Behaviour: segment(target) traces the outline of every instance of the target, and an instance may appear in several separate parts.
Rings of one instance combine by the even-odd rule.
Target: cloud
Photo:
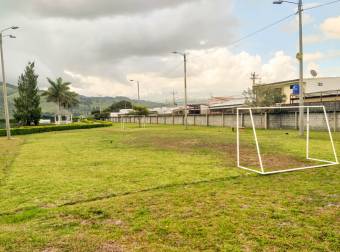
[[[321,52],[317,51],[318,52],[309,53],[305,53],[304,56],[304,60],[308,62],[311,61],[315,61],[323,59],[325,56],[325,54]]]
[[[129,86],[124,83],[120,83],[117,81],[96,76],[88,76],[77,73],[67,70],[65,70],[64,73],[68,78],[72,80],[72,90],[77,92],[83,95],[91,96],[118,96],[116,95],[125,96],[131,96],[134,90],[131,85]]]
[[[149,0],[145,1],[135,0],[126,0],[122,1],[110,0],[98,0],[94,1],[84,0],[60,0],[56,1],[44,0],[32,0],[28,1],[24,0],[2,0],[2,13],[6,14],[8,11],[13,12],[23,13],[31,15],[36,15],[46,17],[58,17],[74,19],[90,19],[102,17],[121,15],[137,14],[150,12],[161,9],[171,8],[192,2],[199,2],[202,0]]]
[[[19,0],[15,1],[3,0],[0,12],[0,22],[3,26],[18,25],[22,29],[14,31],[18,39],[4,41],[7,75],[10,83],[15,83],[28,61],[35,60],[39,76],[39,85],[42,89],[47,87],[46,77],[56,78],[60,76],[71,82],[75,91],[85,95],[100,95],[137,97],[136,87],[128,79],[138,79],[141,83],[141,98],[162,101],[175,89],[179,97],[183,97],[183,61],[181,57],[169,53],[175,50],[188,52],[188,85],[190,98],[205,98],[211,95],[240,95],[242,91],[251,85],[250,73],[255,71],[262,76],[262,83],[297,78],[297,60],[281,51],[268,55],[265,51],[264,57],[244,51],[235,53],[224,46],[235,40],[238,24],[238,18],[233,10],[232,1],[220,0],[189,0],[185,1],[173,0],[166,1],[156,0],[97,1],[63,0],[59,1],[37,0],[27,1]]]
[[[286,24],[282,26],[282,30],[286,32],[297,32],[299,28],[299,18],[297,14],[294,19]],[[310,14],[304,13],[303,16],[303,26],[306,26],[311,24],[314,23],[314,19]]]
[[[252,55],[246,52],[234,53],[224,47],[216,47],[214,48],[188,51],[188,92],[190,100],[198,98],[206,98],[212,95],[241,95],[242,91],[251,86],[250,73],[256,71],[262,78],[262,82],[269,82],[296,78],[296,63],[294,59],[280,51],[275,53],[268,62],[263,62],[262,58],[258,55]],[[87,76],[69,71],[65,72],[72,79],[74,87],[81,93],[88,92],[92,93],[96,92],[96,95],[121,95],[136,96],[136,87],[127,81],[130,79],[135,79],[140,81],[140,89],[142,99],[150,99],[163,102],[166,98],[170,99],[171,93],[174,89],[179,97],[183,97],[183,59],[175,55],[163,59],[163,64],[167,66],[168,71],[164,72],[147,71],[141,72],[133,72],[125,76],[124,81],[106,79],[99,76]]]
[[[318,51],[310,53],[305,53],[304,56],[304,60],[307,62],[317,61],[326,60],[330,60],[336,58],[338,58],[340,55],[340,50],[330,50],[322,52]]]
[[[322,42],[326,40],[326,38],[321,34],[310,34],[312,35],[308,35],[304,36],[303,40],[305,44],[313,44]]]
[[[340,39],[340,16],[336,17],[327,18],[321,25],[320,28],[327,38],[336,39]]]
[[[279,51],[275,53],[275,54],[268,62],[262,66],[262,72],[263,80],[266,82],[271,82],[297,78],[296,77],[296,61],[293,57],[286,55],[283,51]]]
[[[307,44],[314,44],[324,42],[328,40],[335,39],[339,39],[340,37],[340,16],[338,17],[334,17],[328,18],[323,21],[318,28],[318,31],[313,34],[309,34],[304,36],[304,43]]]
[[[178,0],[174,8],[172,1],[161,1],[154,6],[168,6],[157,11],[139,15],[132,15],[102,16],[96,19],[74,19],[50,17],[31,17],[29,13],[23,12],[19,16],[14,12],[18,9],[27,8],[35,9],[37,1],[22,1],[10,10],[11,15],[0,16],[0,22],[4,26],[19,25],[21,29],[13,31],[17,36],[16,40],[6,43],[6,53],[16,64],[7,68],[17,69],[8,75],[10,81],[15,82],[23,67],[30,60],[36,60],[38,65],[42,64],[49,70],[41,73],[44,78],[50,73],[52,78],[63,74],[64,69],[72,69],[72,71],[90,76],[101,76],[107,79],[123,79],[126,74],[138,70],[147,70],[152,67],[159,72],[163,66],[159,65],[160,58],[175,50],[181,50],[207,48],[224,45],[231,41],[234,37],[232,32],[237,24],[236,19],[230,15],[231,9],[229,2],[222,0],[202,0],[198,1],[186,1],[182,5]],[[102,5],[93,1],[86,1],[87,4],[92,3],[93,9],[103,9]],[[7,1],[7,9],[11,6],[13,1]],[[52,4],[52,1],[43,1],[43,4]],[[67,1],[71,4],[81,1]],[[148,1],[141,1],[147,5],[149,5]],[[122,1],[106,1],[110,2],[124,2]]]

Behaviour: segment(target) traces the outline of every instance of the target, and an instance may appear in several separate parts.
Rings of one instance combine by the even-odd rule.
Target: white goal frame
[[[258,173],[263,175],[279,173],[288,172],[307,169],[330,166],[337,165],[339,164],[333,139],[326,110],[324,106],[281,106],[277,107],[251,107],[237,108],[236,129],[237,127],[237,167],[246,170]],[[260,109],[282,109],[301,108],[306,109],[306,160],[311,160],[318,161],[324,164],[302,167],[293,168],[285,169],[280,169],[280,170],[265,172],[262,161],[261,153],[257,136],[256,129],[253,117],[253,110]],[[310,108],[321,108],[323,111],[332,148],[334,156],[335,161],[324,160],[310,157],[309,152],[310,125]],[[245,110],[249,111],[250,118],[256,147],[257,154],[261,170],[261,171],[240,165],[240,127],[239,116],[240,112]]]
[[[119,118],[121,119],[120,120],[121,130],[125,130],[126,128],[126,124],[129,123],[128,120],[129,117],[123,116]],[[140,116],[138,117],[141,122],[141,126],[142,128],[146,128],[146,116],[144,115],[142,116]]]

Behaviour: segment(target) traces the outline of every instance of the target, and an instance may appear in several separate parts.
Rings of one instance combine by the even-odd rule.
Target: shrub
[[[11,134],[14,135],[24,135],[29,134],[40,133],[56,131],[63,131],[68,130],[85,129],[103,127],[107,127],[112,125],[112,123],[108,122],[92,122],[90,123],[75,123],[64,125],[56,125],[36,126],[29,126],[16,128],[12,128],[11,130]],[[7,134],[6,133],[5,129],[0,129],[0,136],[4,136]]]

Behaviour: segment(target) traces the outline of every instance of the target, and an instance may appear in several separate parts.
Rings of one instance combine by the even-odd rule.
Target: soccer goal
[[[304,113],[303,117],[304,121],[304,136],[300,136],[298,130],[299,106],[285,106],[281,107],[257,107],[237,108],[237,115],[236,125],[237,133],[237,167],[243,169],[261,174],[270,174],[301,170],[335,165],[339,164],[328,118],[326,110],[324,106],[302,106]]]
[[[126,125],[128,121],[128,118],[126,117],[120,117],[121,130],[125,130],[126,129]]]
[[[146,128],[147,119],[145,115],[141,116],[136,116],[133,118],[124,116],[120,117],[120,119],[121,129],[124,130],[126,129],[128,124],[131,123],[136,123],[138,124],[140,128]]]

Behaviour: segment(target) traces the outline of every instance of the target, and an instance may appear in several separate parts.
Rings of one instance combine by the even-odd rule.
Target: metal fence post
[[[334,114],[334,132],[338,131],[337,130],[337,113],[335,109]]]

